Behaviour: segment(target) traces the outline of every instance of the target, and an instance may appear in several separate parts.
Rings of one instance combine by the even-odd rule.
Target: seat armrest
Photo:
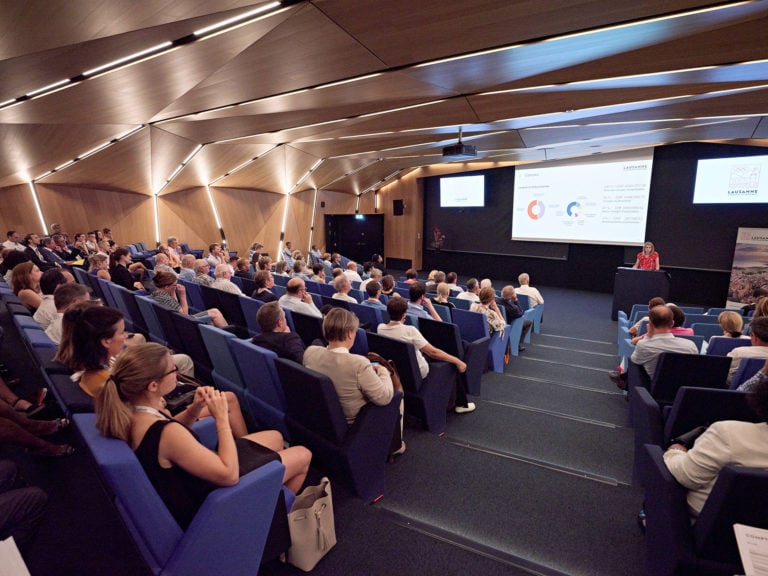
[[[237,485],[218,489],[210,493],[194,518],[165,568],[163,573],[176,574],[254,574],[258,572],[264,546],[272,522],[278,495],[282,487],[282,479],[285,467],[279,462],[273,461],[241,477]]]

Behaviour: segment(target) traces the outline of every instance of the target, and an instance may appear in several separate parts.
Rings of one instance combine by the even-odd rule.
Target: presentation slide
[[[473,175],[471,176],[465,176],[443,177],[440,180],[440,207],[445,208],[454,207],[458,208],[471,207],[483,207],[485,204],[485,179],[484,175]]]
[[[512,220],[512,240],[625,245],[639,245],[644,243],[652,165],[652,158],[647,158],[612,162],[551,166],[518,167],[515,174],[513,215]]]
[[[768,203],[768,156],[749,156],[743,157],[698,160],[693,200],[693,204],[725,204]]]

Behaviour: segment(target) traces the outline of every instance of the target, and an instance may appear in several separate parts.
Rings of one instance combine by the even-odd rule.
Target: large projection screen
[[[564,162],[517,167],[515,175],[512,232],[512,240],[622,245],[640,245],[644,243],[652,167],[652,149],[628,158],[606,157],[600,160]]]

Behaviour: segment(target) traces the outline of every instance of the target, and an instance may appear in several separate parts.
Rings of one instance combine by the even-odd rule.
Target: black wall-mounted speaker
[[[405,205],[403,199],[394,199],[393,202],[393,214],[396,216],[400,216],[404,214]]]

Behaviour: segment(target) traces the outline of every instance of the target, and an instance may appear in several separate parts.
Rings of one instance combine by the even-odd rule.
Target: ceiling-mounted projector
[[[442,153],[443,157],[477,157],[476,147],[475,146],[459,143],[454,145],[445,147],[443,148]]]
[[[457,144],[449,146],[443,148],[442,153],[443,157],[452,157],[456,158],[467,157],[477,157],[476,147],[475,146],[463,144],[462,139],[462,128],[459,126],[458,142]]]

